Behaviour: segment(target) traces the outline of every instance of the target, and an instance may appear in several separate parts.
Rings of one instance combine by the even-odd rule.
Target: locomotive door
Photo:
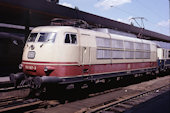
[[[82,50],[83,48],[82,53],[82,69],[83,75],[88,75],[89,74],[90,66],[89,68],[90,60],[90,47],[83,47]]]
[[[89,48],[90,44],[89,46],[90,35],[84,35],[86,34],[82,35],[81,36],[81,40],[80,38],[81,42],[81,55],[82,69],[82,75],[87,76],[85,75],[89,75],[90,67],[90,46]]]

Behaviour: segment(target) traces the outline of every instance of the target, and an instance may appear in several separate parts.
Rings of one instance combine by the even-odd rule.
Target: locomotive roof
[[[39,26],[41,27],[36,27],[31,31],[34,32],[57,32],[58,30],[62,31],[60,30],[67,30],[65,29],[69,30],[67,29],[71,30],[71,29],[75,31],[76,29],[73,28],[75,27],[67,26]]]
[[[77,32],[77,30],[75,29],[79,29],[81,31],[79,32],[87,31],[91,32],[93,34],[95,32],[99,32],[96,34],[101,35],[102,35],[101,37],[105,35],[103,34],[107,34],[109,33],[105,33],[100,31],[96,31],[88,29],[77,28],[76,27],[68,26],[39,26],[41,27],[36,27],[31,31],[34,32],[54,32],[63,31],[67,31],[68,29],[68,32]],[[136,42],[141,42],[151,44],[157,45],[157,44],[149,40],[141,39],[128,36],[126,36],[118,34],[112,34],[114,33],[110,34],[110,36],[116,38],[114,39],[124,40]],[[104,38],[108,38],[110,37],[106,37]]]

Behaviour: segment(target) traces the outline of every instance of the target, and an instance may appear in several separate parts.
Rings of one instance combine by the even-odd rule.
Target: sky
[[[79,10],[97,15],[111,19],[125,23],[129,24],[132,23],[136,26],[139,27],[143,27],[140,19],[137,19],[138,24],[132,19],[130,18],[140,17],[144,17],[143,21],[144,23],[144,28],[152,31],[160,33],[166,35],[170,36],[170,30],[169,25],[170,27],[169,8],[169,0],[60,0],[59,4],[69,7],[73,8],[78,7]]]

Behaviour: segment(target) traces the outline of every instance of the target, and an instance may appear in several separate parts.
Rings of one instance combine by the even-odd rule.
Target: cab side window
[[[71,34],[70,37],[71,35],[71,43],[73,44],[77,44],[77,39],[75,34]]]
[[[67,33],[65,36],[65,43],[76,44],[77,44],[77,38],[76,34],[71,34]]]
[[[70,39],[69,34],[66,34],[65,39],[65,43],[70,43]]]

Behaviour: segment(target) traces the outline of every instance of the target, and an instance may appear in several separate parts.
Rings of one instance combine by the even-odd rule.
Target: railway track
[[[0,113],[3,112],[17,112],[18,110],[21,111],[24,109],[32,109],[36,106],[39,106],[43,101],[39,100],[41,99],[35,98],[29,98],[29,96],[31,89],[26,86],[22,87],[18,87],[17,89],[14,87],[10,87],[0,88]]]
[[[22,109],[24,112],[26,108],[27,110],[30,109],[35,109],[38,105],[39,107],[41,103],[42,103],[44,102],[38,99],[25,99],[21,98],[19,99],[14,99],[9,101],[5,101],[5,102],[0,104],[0,113],[3,112],[16,112],[20,111],[21,113]]]
[[[33,112],[37,112],[46,113],[50,112],[51,113],[96,113],[109,112],[114,113],[114,112],[118,113],[131,108],[139,104],[157,96],[158,95],[160,95],[165,92],[170,90],[169,87],[170,87],[170,83],[169,82],[170,76],[165,76],[167,77],[161,77],[157,79],[152,80],[143,82],[142,83],[134,84],[129,86],[113,89],[99,93],[89,94],[89,97],[87,98],[77,100],[63,104],[59,104],[53,107],[53,106],[46,109],[42,108],[42,109],[33,110]],[[77,92],[76,96],[78,97],[81,93],[79,93]],[[73,95],[74,96],[73,92],[71,96],[70,94],[70,99]]]
[[[28,88],[28,86],[24,86],[15,88],[14,86],[7,86],[9,87],[4,87],[0,88],[0,93],[3,92],[7,92],[15,90],[19,90],[23,89]]]
[[[90,108],[84,108],[81,110],[75,113],[121,113],[141,103],[145,102],[150,99],[164,93],[168,91],[170,91],[170,84],[167,85],[163,86],[152,90],[150,91],[143,92],[139,94],[132,96],[123,98],[119,100],[111,100],[97,105],[89,107]]]
[[[25,97],[26,98],[29,94],[30,92],[30,89],[26,87],[21,87],[17,89],[14,87],[7,87],[5,88],[0,88],[0,112],[4,112],[4,111],[8,110],[9,105],[10,106],[13,106],[15,102],[16,103],[21,103]]]
[[[12,87],[13,86],[13,82],[12,84],[9,80],[4,80],[5,79],[3,78],[8,79],[7,77],[0,77],[0,89],[3,88]],[[3,80],[1,80],[2,78]]]
[[[165,81],[163,86],[163,83],[162,84],[158,89],[159,83],[152,79],[150,84],[146,83],[143,83],[147,86],[151,86],[151,84],[154,86],[158,86],[156,87],[146,91],[140,90],[135,90],[127,89],[127,92],[125,87],[121,87],[103,91],[104,92],[93,93],[89,94],[87,98],[76,100],[74,100],[64,104],[60,104],[58,100],[41,100],[37,98],[31,98],[33,99],[22,97],[15,97],[4,99],[0,99],[0,112],[9,112],[7,111],[13,112],[18,111],[30,113],[31,112],[39,112],[39,111],[44,113],[48,112],[53,113],[57,112],[58,113],[85,113],[89,113],[116,112],[121,112],[131,108],[136,105],[146,101],[149,99],[161,94],[169,90],[170,84],[164,86],[165,84],[170,83],[166,80],[170,77],[162,77],[164,78],[160,81]],[[68,96],[70,96],[74,95],[71,91],[71,95]],[[21,89],[23,90],[21,91],[25,90],[27,89]],[[136,86],[136,84],[133,85]],[[156,82],[151,82],[154,81]],[[18,92],[21,93],[23,92]],[[117,95],[119,96],[114,96]]]
[[[21,112],[25,112],[35,109],[39,108],[38,109],[43,107],[44,108],[55,106],[60,104],[59,103],[57,100],[42,100],[38,98],[34,97],[34,98],[29,96],[29,93],[27,93],[25,94],[23,95],[25,96],[21,95],[23,96],[19,95],[21,96],[17,95],[15,98],[14,96],[2,99],[0,99],[0,113],[4,113],[8,112],[7,113],[11,112],[15,113],[16,111],[16,113]],[[22,90],[26,90],[28,89],[24,89],[22,88]],[[17,89],[20,90],[21,90],[21,89]]]

